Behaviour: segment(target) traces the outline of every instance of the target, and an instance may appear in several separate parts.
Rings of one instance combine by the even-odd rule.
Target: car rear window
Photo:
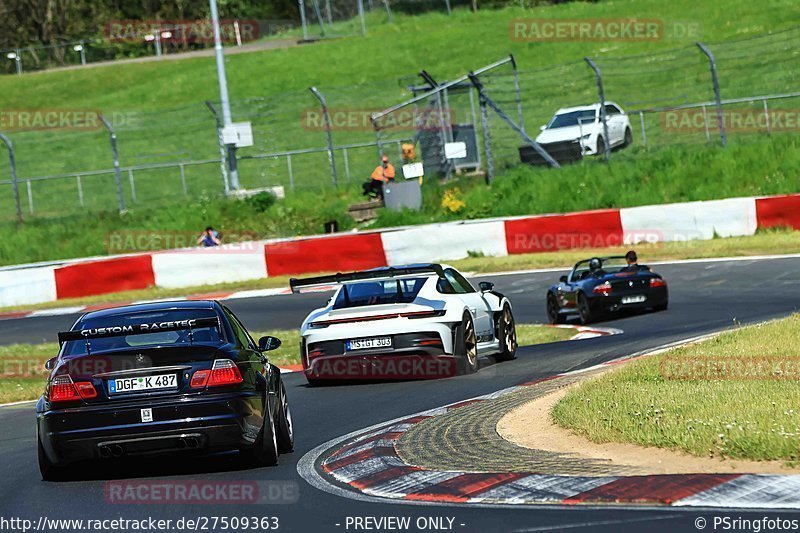
[[[412,303],[424,284],[427,278],[398,278],[392,279],[360,282],[345,284],[338,293],[333,306],[334,309],[396,303]]]
[[[163,322],[207,318],[217,318],[217,314],[209,309],[173,309],[169,310],[99,317],[86,319],[75,326],[76,330],[143,324],[157,324]],[[190,332],[188,328],[174,331],[155,331],[151,333],[94,338],[89,339],[90,347],[92,352],[121,350],[132,348],[174,345],[190,345]],[[215,327],[192,328],[191,335],[191,344],[220,344],[224,342],[219,329]],[[65,343],[63,355],[78,355],[86,352],[86,340],[77,340]]]

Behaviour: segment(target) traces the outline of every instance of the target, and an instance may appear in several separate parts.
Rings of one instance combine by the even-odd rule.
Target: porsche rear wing
[[[221,325],[219,317],[201,318],[145,323],[67,331],[58,333],[59,344],[69,341],[82,340],[88,341],[91,339],[133,335],[143,334],[166,331],[190,330],[207,327],[215,327],[221,330]]]
[[[343,273],[299,279],[295,278],[290,278],[290,287],[292,292],[296,294],[305,289],[335,285],[351,282],[367,280],[384,280],[402,277],[406,277],[417,276],[421,274],[435,274],[440,278],[444,277],[442,267],[437,264],[419,266],[403,267],[396,268],[391,267],[374,270],[357,272]]]

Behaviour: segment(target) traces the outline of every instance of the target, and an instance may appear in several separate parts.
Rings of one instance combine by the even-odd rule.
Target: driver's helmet
[[[600,270],[602,266],[602,261],[598,258],[592,258],[589,262],[589,269],[594,272]]]

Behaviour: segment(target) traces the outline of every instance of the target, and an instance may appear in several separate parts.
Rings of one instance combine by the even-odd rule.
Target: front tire
[[[471,315],[465,311],[461,324],[458,325],[455,331],[454,354],[459,357],[459,364],[461,373],[466,374],[475,373],[478,369],[477,338],[473,321]]]
[[[599,156],[604,156],[605,154],[605,142],[602,136],[599,136],[597,141],[596,150],[596,155]]]
[[[497,322],[497,327],[498,339],[500,343],[500,350],[495,357],[497,361],[508,361],[516,358],[517,342],[515,322],[510,306],[505,304]]]

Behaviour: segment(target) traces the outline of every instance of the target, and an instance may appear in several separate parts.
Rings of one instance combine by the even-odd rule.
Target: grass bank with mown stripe
[[[41,395],[47,376],[44,364],[48,359],[56,355],[58,348],[57,343],[43,343],[41,344],[17,344],[6,346],[0,346],[0,404],[35,399]],[[300,364],[299,350],[300,340],[299,330],[274,330],[276,331],[252,333],[255,338],[268,334],[276,336],[282,340],[281,348],[268,353],[271,362],[279,366]],[[566,340],[575,334],[575,330],[556,328],[533,324],[517,324],[518,341],[521,346]]]
[[[725,332],[710,340],[633,361],[598,378],[584,383],[571,392],[554,407],[551,414],[555,422],[595,442],[623,442],[678,450],[698,456],[759,460],[782,460],[793,466],[800,462],[800,313],[787,318]]]

